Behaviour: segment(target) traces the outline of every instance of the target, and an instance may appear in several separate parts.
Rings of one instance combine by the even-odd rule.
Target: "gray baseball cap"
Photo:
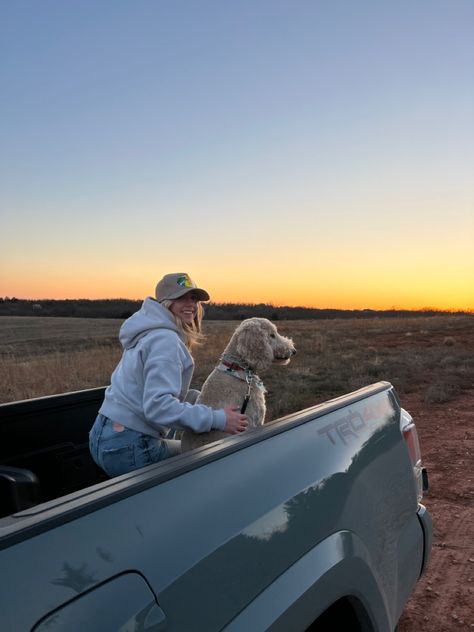
[[[197,296],[198,300],[205,301],[211,300],[209,295],[203,288],[198,288],[195,282],[191,279],[187,273],[171,273],[164,276],[158,283],[156,287],[155,295],[158,302],[165,300],[173,300],[181,297],[190,292],[194,292]]]

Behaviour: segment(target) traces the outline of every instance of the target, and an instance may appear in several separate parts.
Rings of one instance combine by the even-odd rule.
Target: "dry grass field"
[[[474,329],[474,317],[442,315],[433,317],[389,318],[284,321],[277,323],[281,332],[293,338],[298,354],[288,367],[276,367],[263,376],[268,392],[269,418],[275,418],[379,380],[391,381],[400,395],[416,390],[429,403],[446,402],[473,385],[474,367],[473,348],[467,342]],[[121,321],[113,319],[52,318],[32,317],[1,317],[0,322],[0,402],[5,402],[106,385],[111,373],[120,356],[120,349],[117,337]],[[195,352],[196,366],[193,386],[198,388],[217,361],[237,323],[229,321],[209,321],[205,323],[206,342]]]
[[[277,322],[280,332],[294,339],[298,354],[287,367],[277,366],[262,376],[267,389],[268,418],[276,418],[380,380],[387,380],[395,386],[404,407],[408,409],[415,419],[420,437],[424,461],[430,475],[430,490],[424,499],[434,519],[434,540],[431,561],[427,572],[416,588],[400,621],[399,632],[427,631],[442,632],[474,628],[473,600],[474,592],[474,430],[474,316],[440,315],[427,317],[284,321]],[[105,385],[120,355],[117,334],[122,321],[106,319],[19,317],[0,317],[0,403]],[[237,323],[225,321],[210,321],[205,324],[206,341],[195,354],[196,366],[193,386],[198,388],[217,361]]]

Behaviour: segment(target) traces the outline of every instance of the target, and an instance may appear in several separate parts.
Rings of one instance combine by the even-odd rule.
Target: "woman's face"
[[[199,301],[195,292],[191,291],[183,296],[173,301],[169,309],[176,317],[181,319],[185,324],[192,324],[197,314],[197,309]]]

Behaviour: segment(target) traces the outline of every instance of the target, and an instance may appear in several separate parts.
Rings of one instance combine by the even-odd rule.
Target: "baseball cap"
[[[155,294],[157,301],[160,302],[167,299],[172,300],[179,298],[192,291],[197,294],[198,300],[202,301],[206,301],[210,300],[210,296],[204,289],[198,288],[195,282],[191,279],[187,273],[171,273],[164,276],[157,284]]]

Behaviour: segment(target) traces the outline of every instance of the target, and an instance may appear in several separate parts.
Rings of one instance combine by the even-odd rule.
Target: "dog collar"
[[[232,376],[245,382],[249,385],[249,389],[252,383],[259,388],[265,391],[263,383],[259,377],[255,373],[249,369],[243,367],[237,363],[225,360],[221,360],[221,362],[216,368],[220,371]]]
[[[255,384],[256,387],[260,389],[265,393],[266,391],[262,381],[260,379],[255,373],[248,368],[243,367],[239,364],[225,358],[221,358],[221,362],[217,367],[217,369],[223,372],[247,383],[247,392],[240,410],[240,414],[244,414],[250,399],[252,384]]]
[[[234,362],[227,360],[223,358],[220,363],[225,366],[227,370],[228,369],[232,371],[241,371],[248,372],[252,373],[248,368],[241,365],[236,362]]]

